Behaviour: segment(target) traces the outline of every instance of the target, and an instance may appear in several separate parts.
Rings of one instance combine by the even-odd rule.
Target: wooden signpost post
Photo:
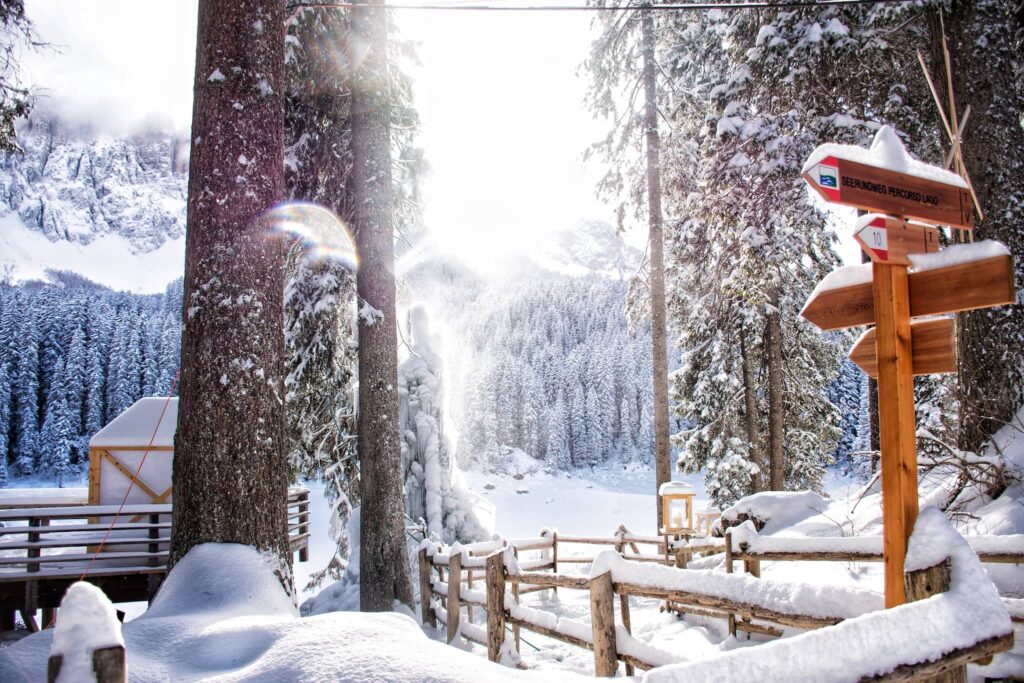
[[[959,228],[973,229],[972,197],[965,184],[952,174],[911,161],[918,173],[902,173],[869,163],[874,157],[861,148],[831,145],[816,151],[805,166],[803,178],[828,202],[861,208],[884,215],[863,217],[856,228],[856,239],[872,260],[870,282],[816,290],[800,314],[824,331],[875,323],[856,343],[849,357],[870,375],[877,377],[881,468],[886,608],[905,603],[904,568],[907,543],[918,513],[917,455],[913,383],[914,374],[954,372],[956,364],[953,320],[945,318],[912,322],[912,318],[1013,303],[1015,295],[1012,258],[1006,253],[910,273],[908,254],[938,251],[937,228],[907,222],[907,218]],[[892,130],[882,127],[873,146],[890,146],[878,159],[892,159],[893,153],[907,155]]]

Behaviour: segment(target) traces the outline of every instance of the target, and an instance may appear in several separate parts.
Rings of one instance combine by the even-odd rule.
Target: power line
[[[315,9],[350,9],[355,7],[389,9],[441,11],[516,11],[523,12],[556,11],[611,12],[634,11],[700,11],[723,10],[809,8],[832,6],[852,6],[898,4],[913,2],[917,0],[816,0],[809,2],[794,0],[770,1],[766,0],[729,3],[712,2],[708,3],[695,3],[606,5],[507,5],[413,4],[399,3],[393,4],[341,2],[321,3],[294,3],[287,6],[288,10]]]

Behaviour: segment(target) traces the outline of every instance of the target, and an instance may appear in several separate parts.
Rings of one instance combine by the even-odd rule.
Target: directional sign
[[[938,229],[931,226],[908,222],[897,218],[875,214],[869,214],[858,220],[855,227],[854,236],[864,252],[874,261],[900,265],[909,265],[908,254],[927,253],[937,252],[939,247]]]
[[[909,305],[911,318],[1011,304],[1016,301],[1013,262],[1011,255],[1003,255],[909,274]],[[823,331],[873,324],[876,320],[871,281],[841,288],[817,291],[808,301],[800,314]]]
[[[937,318],[911,322],[912,369],[914,375],[954,373],[956,369],[955,325],[953,318]],[[876,378],[878,374],[878,365],[876,353],[876,329],[872,328],[861,335],[849,353],[848,358],[871,377]]]
[[[854,207],[877,213],[913,218],[930,223],[968,229],[973,229],[973,209],[970,191],[965,187],[933,179],[910,175],[833,156],[826,156],[802,175],[809,185],[828,202]]]

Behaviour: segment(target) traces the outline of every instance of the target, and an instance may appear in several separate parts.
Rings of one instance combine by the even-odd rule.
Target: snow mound
[[[293,603],[277,579],[277,561],[247,546],[231,544],[207,544],[196,547],[174,567],[149,612],[122,627],[132,683],[197,680],[277,682],[286,681],[418,682],[580,680],[584,677],[562,672],[546,675],[503,668],[478,656],[428,639],[413,619],[401,614],[334,613],[298,619]],[[0,651],[0,681],[43,681],[54,630],[38,632]]]
[[[205,543],[192,548],[184,558],[177,563],[167,578],[149,609],[139,620],[214,614],[219,619],[244,616],[297,615],[296,607],[275,573],[280,569],[279,561],[275,556],[258,552],[251,546],[227,543]]]
[[[789,492],[766,491],[754,494],[743,498],[722,512],[723,527],[736,525],[748,519],[753,521],[758,532],[770,533],[783,529],[811,516],[823,512],[828,506],[828,501],[820,495],[811,491]]]
[[[863,164],[967,189],[967,183],[958,175],[947,170],[918,161],[911,157],[894,129],[889,126],[882,126],[877,132],[870,148],[866,149],[855,145],[829,143],[817,147],[807,159],[802,169],[802,173],[807,173],[828,157],[832,157]]]
[[[71,585],[61,603],[58,621],[54,630],[50,654],[63,656],[58,682],[71,683],[94,680],[92,654],[96,650],[125,644],[113,605],[100,589],[86,582],[78,582]]]

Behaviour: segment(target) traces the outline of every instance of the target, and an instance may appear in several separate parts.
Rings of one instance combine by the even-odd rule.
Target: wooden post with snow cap
[[[907,572],[904,578],[906,597],[909,602],[916,602],[947,591],[951,588],[951,564],[948,558],[941,563],[931,567]],[[919,680],[925,683],[968,683],[966,663],[939,674]]]
[[[117,618],[115,609],[107,597],[99,588],[84,582],[77,582],[70,587],[61,603],[61,616],[55,627],[47,668],[47,683],[54,683],[63,671],[65,680],[86,680],[95,679],[96,683],[125,683],[127,679],[126,656],[120,623]]]
[[[505,571],[503,557],[503,550],[499,550],[486,557],[486,586],[488,659],[493,662],[499,662],[504,641],[505,627],[505,608],[504,604],[505,586]]]
[[[433,628],[437,628],[437,623],[436,616],[432,607],[432,562],[430,557],[426,548],[421,548],[419,552],[419,577],[421,600],[421,620],[424,625]]]
[[[590,599],[594,657],[595,661],[595,677],[614,677],[617,672],[618,660],[613,597],[614,593],[611,571],[590,580]]]

